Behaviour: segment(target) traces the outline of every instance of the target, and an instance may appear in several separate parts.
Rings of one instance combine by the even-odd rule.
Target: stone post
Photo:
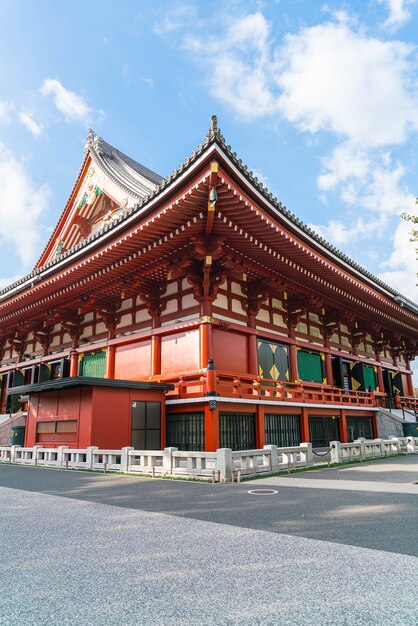
[[[232,471],[233,465],[232,454],[232,450],[228,448],[217,448],[216,470],[220,472],[220,482],[230,482],[232,479]]]
[[[68,450],[68,446],[59,446],[57,450],[57,463],[60,467],[61,466],[63,465],[64,451]]]
[[[132,447],[123,447],[121,451],[121,463],[120,468],[122,472],[128,472],[129,470],[130,461],[129,454],[130,450],[131,451],[135,449]]]
[[[413,453],[417,451],[418,449],[415,445],[415,438],[411,436],[409,436],[405,439],[407,439],[407,452],[409,453]]]
[[[17,445],[12,445],[11,448],[10,452],[11,458],[11,463],[15,463],[16,449],[22,447]]]
[[[400,453],[401,451],[401,443],[399,438],[394,436],[393,436],[389,438],[395,445],[396,443],[397,452]]]
[[[172,474],[173,464],[172,453],[178,451],[178,448],[174,447],[167,447],[169,448],[164,448],[163,453],[163,469],[164,473],[167,473]]]
[[[332,441],[330,442],[331,452],[331,462],[334,463],[340,463],[342,462],[342,458],[341,443],[338,441]]]
[[[365,443],[366,439],[364,438],[358,438],[352,443],[360,444],[360,459],[363,460],[365,459],[366,455]]]
[[[41,450],[43,447],[44,446],[36,445],[32,447],[32,464],[37,465],[38,459],[38,450]]]
[[[86,463],[88,468],[92,469],[93,467],[93,453],[100,448],[96,447],[98,446],[89,446],[88,448],[87,446]]]
[[[306,447],[306,454],[305,452],[301,452],[301,460],[304,460],[306,464],[308,467],[313,465],[313,460],[312,443],[308,442],[304,442],[299,445],[302,447]]]
[[[271,470],[273,471],[277,471],[278,469],[278,457],[277,446],[273,445],[264,445],[264,449],[269,450],[270,450],[270,460]]]

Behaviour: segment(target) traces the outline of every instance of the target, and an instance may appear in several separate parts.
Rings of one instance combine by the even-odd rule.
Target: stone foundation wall
[[[25,426],[26,420],[25,414],[20,414],[0,422],[0,446],[9,446],[11,442],[12,434],[12,427],[17,426]]]
[[[393,436],[396,437],[403,437],[403,432],[402,421],[396,416],[387,414],[383,412],[379,411],[377,414],[377,420],[378,434],[379,438],[387,439]]]

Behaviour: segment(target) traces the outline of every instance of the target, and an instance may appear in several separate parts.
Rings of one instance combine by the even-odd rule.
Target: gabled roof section
[[[89,133],[85,151],[90,152],[94,161],[118,184],[124,187],[127,192],[133,193],[140,198],[146,195],[163,181],[163,177],[157,174],[115,148],[89,129]]]
[[[166,178],[162,178],[120,152],[91,131],[87,142],[85,158],[71,195],[60,219],[60,224],[67,208],[80,184],[80,179],[89,167],[88,163],[89,159],[99,166],[102,171],[106,171],[107,178],[128,192],[127,185],[133,185],[134,189],[129,191],[138,199],[115,219],[109,221],[86,238],[75,244],[71,249],[65,250],[59,258],[49,256],[46,261],[45,253],[32,273],[6,288],[0,291],[0,295],[4,298],[9,290],[19,290],[19,285],[32,281],[39,280],[38,274],[102,237],[112,236],[112,231],[126,220],[133,220],[135,213],[144,213],[174,184],[205,157],[206,153],[213,154],[214,150],[234,167],[237,173],[248,182],[249,188],[273,216],[278,217],[300,237],[332,260],[353,271],[353,273],[394,300],[399,305],[418,315],[418,306],[348,257],[323,239],[286,208],[253,174],[226,142],[217,124],[217,116],[212,116],[210,128],[203,143],[198,145],[197,149]],[[142,181],[148,181],[149,191],[143,195],[138,193],[131,179],[140,176]],[[57,236],[58,226],[50,238],[49,247]]]
[[[163,179],[157,174],[115,148],[90,129],[84,152],[84,158],[73,188],[56,226],[36,266],[41,267],[55,258],[60,259],[63,252],[69,250],[96,231],[107,222],[114,221],[117,217],[156,189]]]

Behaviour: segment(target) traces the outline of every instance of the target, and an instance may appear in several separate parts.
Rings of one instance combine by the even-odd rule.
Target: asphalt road
[[[301,489],[291,486],[299,481],[326,482],[331,479],[345,481],[348,475],[359,482],[360,490],[362,475],[368,482],[372,476],[378,482],[389,483],[391,465],[398,480],[418,478],[418,457],[398,457],[385,462],[357,465],[345,468],[299,473],[284,478],[244,482],[240,484],[213,484],[97,474],[22,466],[0,465],[0,486],[13,488],[138,510],[154,512],[260,530],[316,539],[410,555],[418,556],[418,495],[374,492],[370,491],[332,489],[332,493],[319,487]],[[257,487],[270,487],[279,492],[270,496],[254,496],[247,492]]]
[[[405,457],[379,465],[365,464],[348,479],[340,477],[345,468],[275,479],[223,485],[140,478],[5,465],[0,465],[0,625],[119,626],[179,625],[348,626],[416,626],[418,622],[417,495],[413,493],[396,494],[396,484],[413,489],[418,466],[413,457]],[[254,496],[247,491],[267,486],[278,492],[269,496]],[[346,489],[323,489],[336,481]],[[376,490],[385,484],[387,492]],[[367,484],[371,491],[360,491]]]

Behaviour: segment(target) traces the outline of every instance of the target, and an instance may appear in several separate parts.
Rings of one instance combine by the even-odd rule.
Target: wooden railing
[[[167,399],[174,398],[178,399],[200,397],[207,395],[213,395],[232,398],[259,399],[293,403],[303,403],[331,405],[356,406],[375,406],[375,394],[370,392],[346,390],[324,385],[302,381],[298,382],[287,382],[267,380],[244,374],[236,374],[226,371],[217,370],[213,379],[215,383],[211,383],[205,369],[197,372],[189,372],[170,377],[164,376],[155,376],[153,380],[174,384],[174,390],[167,393]]]
[[[418,399],[416,398],[407,397],[403,396],[398,396],[401,407],[401,408],[414,411],[418,411]],[[396,405],[396,395],[395,397],[395,407]]]
[[[189,398],[213,395],[230,398],[259,399],[293,403],[304,403],[330,405],[357,406],[386,406],[387,401],[391,402],[394,408],[418,411],[418,398],[399,396],[392,398],[387,398],[384,393],[375,392],[347,390],[325,385],[303,381],[295,382],[272,381],[244,374],[237,374],[227,371],[217,370],[213,378],[215,382],[211,383],[206,370],[200,370],[169,377],[165,376],[153,377],[154,381],[174,384],[174,390],[167,393],[167,398]]]
[[[390,397],[383,394],[376,393],[376,406],[380,406],[386,408],[390,410],[397,409],[402,409],[408,411],[414,412],[418,412],[418,398],[395,395],[394,397]]]

